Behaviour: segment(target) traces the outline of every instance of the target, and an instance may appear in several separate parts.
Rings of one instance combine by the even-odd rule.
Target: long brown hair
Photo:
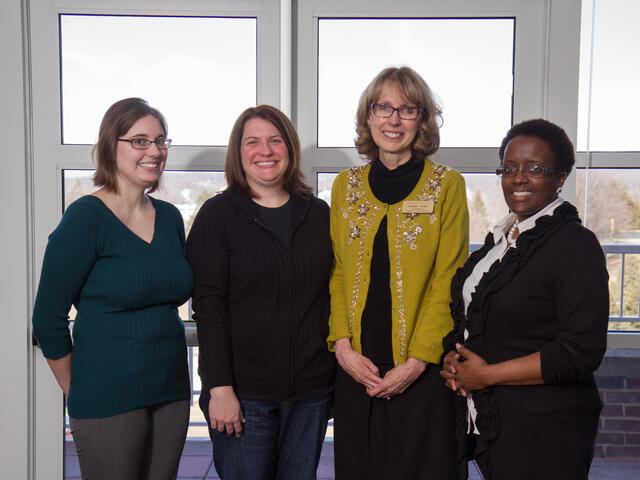
[[[164,135],[167,136],[167,126],[165,118],[159,111],[152,107],[142,98],[133,97],[121,100],[111,105],[104,115],[100,126],[98,140],[92,150],[92,157],[96,163],[96,170],[92,178],[95,186],[104,188],[118,194],[116,152],[118,138],[128,132],[135,122],[144,117],[150,115],[157,119],[163,130]],[[146,191],[150,193],[155,191],[159,184],[159,179]]]

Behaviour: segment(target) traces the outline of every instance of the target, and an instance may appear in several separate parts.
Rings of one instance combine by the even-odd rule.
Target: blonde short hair
[[[438,150],[440,141],[439,132],[441,121],[441,110],[431,90],[423,78],[411,68],[406,66],[398,68],[394,67],[387,68],[380,72],[365,89],[360,98],[357,110],[357,116],[355,145],[359,154],[371,161],[378,159],[379,149],[373,139],[367,121],[371,112],[371,105],[379,99],[384,85],[390,83],[396,85],[401,93],[409,103],[421,108],[418,130],[412,145],[412,151],[427,157],[433,154]]]

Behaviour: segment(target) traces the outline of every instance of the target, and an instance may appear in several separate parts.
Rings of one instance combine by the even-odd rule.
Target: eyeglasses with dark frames
[[[562,169],[558,168],[548,168],[542,167],[538,165],[528,165],[523,168],[519,168],[512,166],[507,166],[500,168],[496,170],[496,175],[500,176],[501,175],[507,177],[514,177],[520,172],[527,177],[538,178],[543,177],[562,172]]]
[[[400,118],[407,120],[412,120],[416,119],[423,109],[422,107],[408,106],[393,107],[384,103],[371,103],[370,106],[373,113],[375,115],[382,118],[390,118],[396,110]]]
[[[141,150],[146,150],[150,148],[152,144],[155,144],[159,150],[167,150],[171,144],[173,140],[166,138],[158,138],[154,140],[150,140],[146,138],[140,137],[135,137],[128,139],[118,139],[116,141],[129,142],[134,149]]]

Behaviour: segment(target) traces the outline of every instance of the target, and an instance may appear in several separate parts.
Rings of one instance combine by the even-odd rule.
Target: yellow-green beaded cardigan
[[[457,171],[425,159],[425,167],[416,188],[402,201],[391,205],[378,201],[372,193],[368,181],[370,165],[354,167],[340,173],[333,184],[331,200],[331,232],[335,261],[330,283],[331,300],[330,331],[327,341],[330,350],[334,350],[335,340],[348,337],[354,350],[362,352],[360,337],[362,317],[369,285],[370,269],[374,239],[383,218],[387,214],[387,231],[390,260],[390,283],[392,303],[392,341],[394,364],[404,363],[410,356],[432,363],[440,363],[443,352],[442,339],[451,329],[453,324],[449,308],[451,280],[456,270],[463,265],[468,255],[469,241],[469,222],[464,179]],[[421,208],[429,213],[414,213]],[[412,205],[406,201],[419,201]]]

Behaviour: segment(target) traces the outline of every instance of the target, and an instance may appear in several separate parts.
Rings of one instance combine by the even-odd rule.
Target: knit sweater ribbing
[[[313,197],[292,197],[290,248],[261,221],[254,203],[245,195],[226,191],[206,201],[198,213],[187,241],[187,256],[194,269],[196,286],[193,297],[194,317],[198,325],[199,355],[199,371],[204,389],[232,384],[240,398],[285,399],[295,398],[306,393],[330,388],[333,382],[334,361],[324,342],[328,331],[329,302],[328,283],[332,260],[329,232],[329,209],[325,202]]]
[[[190,394],[184,327],[176,309],[189,297],[193,284],[193,275],[184,255],[184,229],[180,214],[174,206],[159,200],[152,200],[155,211],[155,228],[152,243],[147,243],[132,232],[95,196],[84,196],[68,207],[59,225],[51,235],[46,249],[33,317],[34,333],[46,358],[61,358],[72,351],[71,383],[68,401],[69,415],[75,418],[93,418],[111,416],[160,402],[188,399]],[[68,313],[72,304],[76,307],[77,313],[73,330],[73,344],[68,330]]]

